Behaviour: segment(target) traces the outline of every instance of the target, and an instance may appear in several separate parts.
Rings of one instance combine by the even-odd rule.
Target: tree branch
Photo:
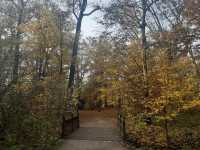
[[[78,17],[75,11],[75,8],[76,2],[77,1],[73,0],[73,5],[72,3],[73,7],[73,13],[76,18],[77,20],[78,18]]]
[[[147,6],[146,10],[149,10],[152,5],[159,1],[160,0],[152,0],[150,4],[148,5]]]
[[[18,6],[17,3],[16,4],[14,0],[9,0],[7,1],[12,2],[12,3],[17,9],[21,9],[20,8],[19,4]]]
[[[164,31],[163,30],[162,24],[161,23],[158,17],[158,16],[155,11],[154,8],[150,8],[150,12],[152,15],[157,25],[160,32]]]
[[[101,9],[100,6],[98,6],[90,12],[88,13],[83,14],[83,16],[89,16],[95,12]]]

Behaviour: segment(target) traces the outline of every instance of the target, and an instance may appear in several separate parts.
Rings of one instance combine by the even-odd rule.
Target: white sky
[[[96,36],[100,34],[101,32],[102,30],[103,32],[103,26],[97,23],[97,19],[100,18],[98,19],[102,18],[99,16],[101,16],[99,12],[95,12],[95,14],[92,14],[94,15],[88,17],[84,17],[82,27],[82,35],[85,37],[92,36]]]
[[[100,18],[102,18],[102,13],[99,11],[96,12],[91,15],[92,16],[84,17],[82,27],[82,34],[84,38],[88,37],[89,36],[97,36],[104,30],[103,26],[97,23]],[[106,5],[111,0],[88,0],[88,4],[89,4],[97,3],[101,5]],[[90,8],[87,10],[90,11]]]

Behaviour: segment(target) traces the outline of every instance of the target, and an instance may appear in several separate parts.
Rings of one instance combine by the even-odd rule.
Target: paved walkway
[[[80,129],[79,129],[66,139],[63,143],[60,150],[127,150],[123,145],[121,139],[118,134],[116,124],[117,123],[116,118],[116,113],[112,110],[105,110],[100,112],[94,111],[84,111],[80,113],[81,122]]]

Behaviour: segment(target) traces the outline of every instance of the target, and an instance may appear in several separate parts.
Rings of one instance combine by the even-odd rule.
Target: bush
[[[2,141],[1,144],[3,146],[8,148],[6,149],[16,150],[20,149],[31,150],[46,150],[51,149],[61,135],[61,130],[62,118],[64,102],[64,92],[65,88],[62,79],[54,78],[46,78],[44,81],[20,82],[15,86],[10,89],[8,93],[4,96],[3,100],[0,104],[1,108],[1,125],[3,132],[1,136]]]

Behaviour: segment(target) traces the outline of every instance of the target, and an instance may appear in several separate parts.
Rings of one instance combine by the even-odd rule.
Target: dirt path
[[[100,112],[94,111],[84,111],[80,113],[80,119],[81,124],[80,125],[80,129],[79,129],[66,139],[60,149],[61,150],[126,150],[126,149],[122,144],[122,142],[118,134],[116,124],[117,123],[116,118],[116,113],[112,110],[105,110]]]

